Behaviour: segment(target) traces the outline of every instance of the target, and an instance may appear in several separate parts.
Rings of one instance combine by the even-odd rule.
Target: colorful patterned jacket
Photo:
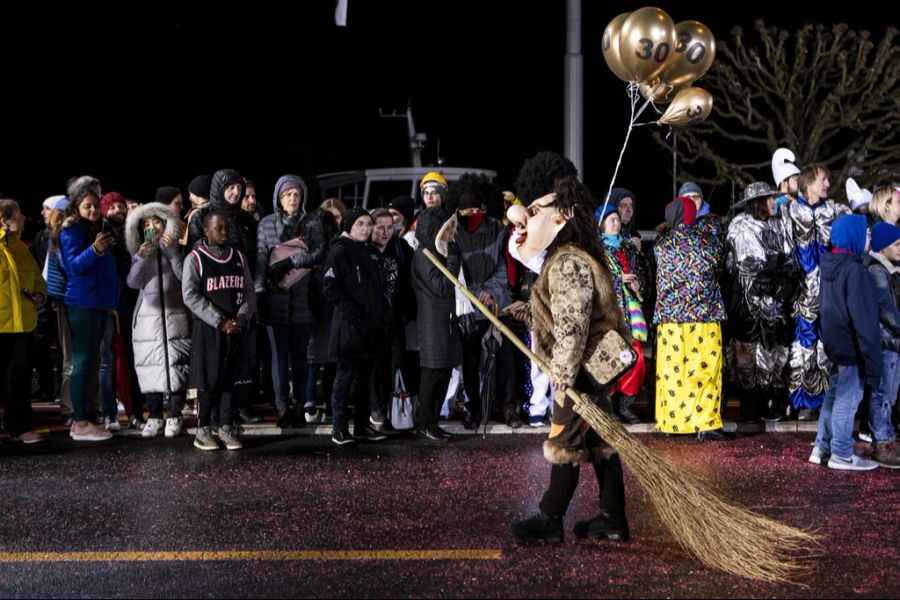
[[[717,219],[703,219],[697,226],[680,225],[663,233],[658,237],[654,250],[657,266],[657,300],[653,323],[703,323],[723,321],[727,318],[724,304],[718,280],[724,261],[726,248],[721,229],[721,220]]]

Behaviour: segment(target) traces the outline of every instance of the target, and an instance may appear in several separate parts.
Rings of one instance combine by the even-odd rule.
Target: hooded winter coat
[[[35,260],[21,240],[19,233],[10,233],[0,228],[0,333],[23,333],[33,331],[37,325],[37,308],[24,294],[26,290],[30,293],[40,293],[47,297],[46,285]]]
[[[449,244],[450,251],[447,257],[441,256],[436,247],[436,242],[442,227],[454,215],[440,208],[430,208],[419,214],[416,231],[417,248],[413,258],[411,279],[418,306],[417,326],[420,345],[420,363],[422,367],[433,369],[451,369],[462,363],[462,347],[455,314],[456,308],[455,287],[423,253],[426,248],[457,276],[461,267],[461,256],[455,244]]]
[[[137,254],[143,240],[142,220],[151,217],[158,217],[166,223],[164,234],[175,242],[162,250],[161,262],[165,309],[165,324],[168,343],[168,355],[170,391],[180,391],[187,388],[190,367],[191,325],[190,311],[184,306],[181,283],[183,260],[178,242],[184,227],[175,212],[162,203],[148,203],[129,212],[125,226],[125,240],[132,257],[132,265],[127,277],[127,286],[140,291],[131,325],[135,367],[141,391],[145,393],[158,393],[166,391],[165,359],[162,332],[163,325],[162,304],[160,300],[160,277],[157,250],[146,259]]]
[[[294,267],[311,269],[325,260],[325,235],[321,221],[313,214],[307,214],[303,208],[308,194],[307,186],[301,177],[293,175],[283,175],[276,183],[273,194],[274,212],[260,220],[257,233],[257,260],[254,283],[257,294],[264,294],[259,310],[264,322],[271,325],[311,324],[316,321],[310,308],[309,297],[312,274],[308,274],[286,290],[268,285],[267,278],[269,255],[276,246],[300,235],[307,246],[307,252],[294,254],[290,259]],[[286,216],[279,201],[278,194],[279,189],[289,189],[283,185],[300,189],[302,197],[299,213],[294,219]]]
[[[857,365],[861,367],[867,384],[877,387],[880,381],[883,365],[881,350],[881,334],[878,316],[879,311],[874,284],[870,276],[864,269],[861,256],[866,246],[866,218],[861,215],[846,215],[834,220],[831,230],[832,251],[821,256],[820,265],[821,278],[819,302],[823,341],[828,359],[838,365],[850,366]]]
[[[214,210],[219,210],[225,213],[229,219],[229,240],[227,246],[239,250],[247,260],[251,273],[255,272],[256,264],[257,240],[257,231],[258,223],[252,215],[242,210],[239,202],[230,205],[225,199],[224,192],[227,187],[234,183],[240,183],[241,189],[239,197],[243,197],[244,191],[244,180],[237,171],[230,169],[218,170],[213,176],[210,189],[210,201],[209,205],[194,212],[190,219],[189,227],[188,248],[193,248],[199,240],[204,239],[203,226],[203,221],[207,214]]]
[[[500,310],[508,305],[510,296],[507,273],[506,250],[507,233],[498,220],[485,216],[480,226],[473,232],[469,232],[462,226],[458,228],[455,239],[461,251],[468,289],[476,296],[483,290],[488,291],[494,298]],[[478,311],[475,317],[480,320],[488,319]]]

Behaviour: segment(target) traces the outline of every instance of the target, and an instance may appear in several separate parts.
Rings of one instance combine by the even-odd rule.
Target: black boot
[[[634,396],[628,396],[624,395],[619,398],[617,411],[619,419],[623,422],[629,424],[635,424],[640,423],[640,418],[632,412],[631,408],[634,402],[635,398]]]
[[[601,511],[598,515],[587,521],[582,521],[575,524],[574,531],[576,538],[581,539],[607,539],[615,541],[626,541],[630,538],[627,520],[624,514],[614,515],[606,511]]]
[[[292,428],[294,425],[294,415],[292,407],[288,406],[287,407],[280,409],[278,413],[278,417],[276,421],[276,426],[282,429]]]
[[[510,527],[510,531],[518,543],[526,544],[541,541],[552,543],[562,543],[564,539],[563,521],[561,517],[552,517],[541,512],[536,515],[528,519],[513,523]]]

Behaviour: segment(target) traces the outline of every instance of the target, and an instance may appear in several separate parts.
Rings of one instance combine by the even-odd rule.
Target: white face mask
[[[394,235],[399,236],[401,232],[403,227],[401,223],[393,223],[393,231]]]

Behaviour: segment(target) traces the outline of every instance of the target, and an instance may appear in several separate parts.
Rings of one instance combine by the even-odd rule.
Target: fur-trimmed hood
[[[142,220],[151,217],[157,217],[166,222],[164,234],[174,241],[180,240],[184,226],[177,214],[166,205],[156,202],[146,204],[141,205],[130,211],[127,216],[125,226],[125,239],[128,251],[132,255],[136,254],[143,241],[143,233]]]

